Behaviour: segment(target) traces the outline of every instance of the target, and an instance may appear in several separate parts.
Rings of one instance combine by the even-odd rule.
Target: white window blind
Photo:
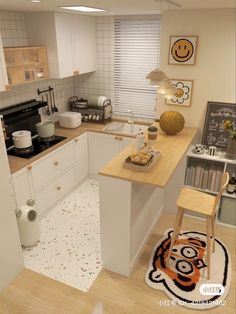
[[[115,114],[126,115],[128,109],[132,111],[136,117],[155,118],[155,110],[156,88],[149,85],[149,81],[145,78],[147,74],[155,68],[159,66],[160,48],[160,18],[157,16],[138,16],[140,17],[116,18],[115,21],[115,102]]]

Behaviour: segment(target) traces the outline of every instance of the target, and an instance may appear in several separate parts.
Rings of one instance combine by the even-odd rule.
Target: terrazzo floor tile
[[[100,241],[99,205],[98,192],[98,184],[96,180],[92,179],[87,179],[49,212],[40,222],[40,240],[37,246],[23,250],[24,256],[25,267],[79,289],[85,292],[87,292],[102,268],[101,264]]]

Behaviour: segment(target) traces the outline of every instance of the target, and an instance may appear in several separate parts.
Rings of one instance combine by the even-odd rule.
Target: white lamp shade
[[[146,77],[146,79],[148,79],[155,82],[159,82],[159,83],[167,79],[168,79],[166,75],[161,71],[157,68],[156,69],[150,72]]]

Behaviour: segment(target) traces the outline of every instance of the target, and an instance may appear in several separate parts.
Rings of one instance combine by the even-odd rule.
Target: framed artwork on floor
[[[170,36],[169,53],[169,64],[178,65],[195,65],[196,53],[198,39],[198,36]]]
[[[183,80],[171,79],[172,84],[177,88],[177,92],[176,93],[172,98],[168,99],[166,99],[166,103],[167,105],[186,106],[191,106],[192,94],[193,84],[193,80]]]

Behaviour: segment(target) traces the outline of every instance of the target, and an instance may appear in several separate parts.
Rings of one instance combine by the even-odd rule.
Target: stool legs
[[[215,252],[215,221],[214,223],[215,219],[215,216],[211,216],[211,224],[212,236],[213,248],[213,252]]]
[[[206,258],[207,262],[207,279],[210,279],[210,264],[211,248],[211,238],[212,224],[211,217],[206,217],[206,225],[207,241],[207,254]]]
[[[170,256],[175,242],[178,237],[180,231],[183,218],[184,210],[185,209],[179,208],[178,209],[177,214],[175,222],[175,224],[171,240],[171,242],[168,254],[166,261],[166,265],[168,265]]]

